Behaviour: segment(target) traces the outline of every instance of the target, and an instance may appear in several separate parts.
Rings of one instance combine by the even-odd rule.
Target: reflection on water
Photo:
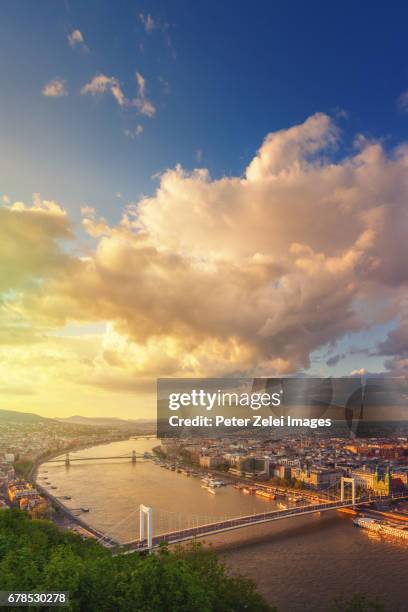
[[[222,548],[221,553],[230,568],[254,579],[262,593],[282,612],[317,612],[330,610],[330,602],[341,593],[350,594],[361,592],[382,597],[386,602],[386,609],[395,612],[406,612],[406,585],[408,581],[408,546],[404,542],[383,538],[373,538],[371,533],[354,527],[349,517],[332,513],[283,520],[272,524],[259,525],[207,538],[208,542]],[[90,512],[82,517],[96,527],[106,532],[112,532],[112,536],[123,541],[138,537],[138,507],[141,502],[154,508],[154,528],[156,533],[231,516],[263,511],[275,507],[273,502],[245,495],[232,487],[224,487],[213,496],[201,487],[201,480],[163,469],[150,462],[139,461],[133,466],[130,459],[100,462],[74,462],[67,468],[62,464],[47,464],[49,482],[59,488],[51,492],[60,496],[69,495],[72,499],[65,502],[70,508],[89,507]],[[113,443],[77,452],[78,456],[109,456],[129,453],[135,448],[138,453],[151,449],[157,442],[153,440],[140,439]]]
[[[94,526],[122,542],[138,538],[138,506],[142,503],[153,508],[154,533],[158,534],[238,516],[263,512],[277,507],[275,502],[251,495],[247,496],[231,486],[218,488],[215,495],[210,494],[203,486],[200,478],[190,477],[161,468],[150,461],[141,459],[134,464],[129,460],[121,460],[72,462],[68,468],[63,464],[48,463],[44,468],[48,470],[49,491],[61,497],[67,495],[72,498],[68,501],[62,500],[70,508],[90,507],[90,512],[83,518]],[[129,453],[136,448],[139,454],[157,445],[157,440],[140,439],[119,442],[71,453],[71,459],[78,457],[97,457],[121,455]],[[51,486],[56,486],[58,490],[52,491]]]

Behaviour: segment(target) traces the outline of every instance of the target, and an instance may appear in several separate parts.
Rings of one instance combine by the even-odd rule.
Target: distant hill
[[[32,423],[56,421],[53,419],[43,417],[33,413],[29,413],[9,410],[4,410],[0,409],[0,422],[5,422],[10,421],[24,423]]]
[[[78,415],[57,419],[59,422],[63,423],[83,425],[89,425],[103,427],[129,428],[134,429],[142,427],[145,425],[154,423],[153,419],[129,420],[111,417],[85,417]]]
[[[65,418],[48,418],[32,413],[9,410],[4,410],[0,409],[0,424],[8,422],[33,424],[38,423],[58,423],[68,425],[81,425],[91,427],[105,427],[123,429],[134,429],[143,430],[154,425],[153,419],[129,420],[111,417],[85,417],[78,415]]]

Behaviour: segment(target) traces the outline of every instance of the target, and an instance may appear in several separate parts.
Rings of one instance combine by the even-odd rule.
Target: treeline
[[[113,556],[110,551],[91,540],[83,540],[79,535],[59,530],[51,521],[39,520],[29,520],[23,512],[15,509],[0,511],[0,591],[69,591],[71,603],[63,610],[96,612],[278,612],[257,593],[253,582],[243,577],[228,575],[225,567],[219,560],[215,552],[198,544],[193,544],[170,553],[165,547],[157,553],[145,556],[134,554]],[[339,598],[329,609],[335,612],[380,612],[384,610],[384,605],[363,595],[355,595],[351,599]],[[30,611],[50,609],[45,607],[30,607]],[[28,608],[9,607],[10,612]]]
[[[74,611],[165,612],[234,612],[247,611],[260,612],[273,610],[256,591],[253,583],[245,578],[229,576],[213,551],[196,545],[170,552],[165,547],[157,554],[142,557],[137,554],[113,556],[110,551],[90,540],[83,541],[77,534],[61,531],[49,521],[29,520],[20,510],[5,510],[0,513],[0,589],[4,591],[70,591],[70,605],[68,609]]]

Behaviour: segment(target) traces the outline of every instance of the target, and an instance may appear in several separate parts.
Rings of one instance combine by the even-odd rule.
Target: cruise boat
[[[274,500],[276,499],[276,495],[273,493],[268,492],[262,489],[257,489],[255,492],[256,495],[264,498],[270,500]]]
[[[387,535],[404,539],[408,540],[408,528],[404,525],[392,525],[384,521],[368,517],[359,517],[355,519],[354,518],[353,522],[355,526],[374,532],[378,533],[381,535]]]

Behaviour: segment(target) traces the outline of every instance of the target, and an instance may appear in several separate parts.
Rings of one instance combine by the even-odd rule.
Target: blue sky
[[[408,320],[403,252],[399,254],[397,235],[405,235],[405,157],[394,149],[408,140],[408,4],[302,1],[149,2],[101,0],[45,0],[41,2],[3,1],[0,5],[0,119],[1,125],[0,194],[9,259],[22,245],[11,245],[10,226],[19,238],[32,227],[31,251],[3,274],[23,270],[15,283],[4,284],[11,304],[6,326],[15,326],[16,311],[38,343],[38,377],[50,377],[42,343],[45,336],[63,364],[72,350],[84,367],[69,374],[89,389],[105,390],[105,414],[111,414],[111,393],[129,393],[136,375],[142,391],[154,375],[229,375],[308,372],[317,375],[342,375],[361,369],[401,373],[408,364]],[[67,251],[76,257],[77,286],[69,281]],[[17,367],[12,388],[21,392],[25,366]],[[131,221],[122,222],[128,204],[138,204]],[[89,279],[98,307],[94,308],[82,279]],[[39,409],[47,387],[33,392]],[[237,313],[228,296],[229,287],[236,292]],[[212,287],[221,294],[219,303],[211,303]],[[206,168],[210,174],[187,174],[197,168]],[[57,202],[60,207],[39,203],[40,199]],[[66,247],[70,227],[76,236]],[[178,265],[184,266],[185,277],[178,277]],[[18,398],[11,403],[20,410],[23,405]],[[254,299],[253,312],[244,305]],[[183,298],[191,291],[191,304]],[[256,262],[256,273],[247,262]]]
[[[258,2],[256,8],[245,2],[152,2],[66,1],[2,2],[0,31],[1,63],[2,184],[4,191],[18,198],[28,198],[33,191],[61,201],[73,212],[84,203],[97,205],[108,217],[115,218],[116,193],[121,193],[126,201],[153,190],[152,175],[180,162],[186,169],[205,164],[214,176],[241,173],[267,133],[300,122],[318,110],[334,114],[341,109],[349,115],[342,121],[344,150],[351,146],[348,134],[359,132],[389,139],[389,144],[408,136],[408,116],[398,110],[396,99],[408,86],[408,40],[406,33],[408,6],[400,1],[387,8],[383,2],[363,3],[344,2],[340,6],[325,2]],[[152,120],[118,108],[113,98],[93,99],[80,95],[80,89],[96,72],[117,77],[131,97],[135,92],[134,74],[137,69],[145,77],[149,94],[158,111]],[[61,99],[46,98],[40,94],[45,83],[58,76],[66,81],[69,95]],[[67,37],[73,29],[80,29],[90,53],[69,47]],[[122,133],[141,123],[145,129],[141,137],[131,140]],[[146,32],[139,14],[150,15],[156,24],[150,33]]]

